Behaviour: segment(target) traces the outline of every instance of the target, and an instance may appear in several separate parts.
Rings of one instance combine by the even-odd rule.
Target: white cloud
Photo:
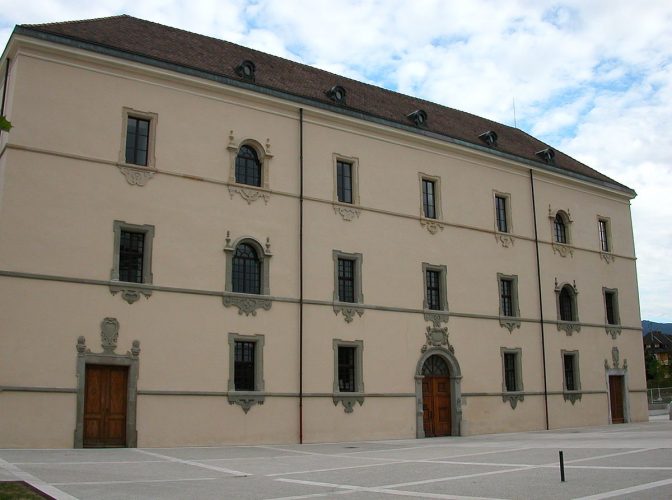
[[[0,43],[9,36],[12,24],[48,22],[112,15],[124,13],[227,40],[408,93],[509,124],[513,123],[512,101],[515,96],[518,126],[639,191],[633,206],[643,318],[672,321],[672,272],[665,264],[672,261],[672,244],[668,229],[672,211],[665,202],[672,192],[672,135],[665,131],[672,109],[672,3],[653,1],[644,6],[630,0],[513,0],[509,1],[383,0],[209,0],[177,1],[150,0],[141,2],[102,0],[93,3],[80,0],[0,0]]]

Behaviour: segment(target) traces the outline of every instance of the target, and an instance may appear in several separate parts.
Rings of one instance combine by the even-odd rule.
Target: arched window
[[[255,149],[249,146],[242,145],[239,150],[236,158],[235,179],[236,183],[260,187],[262,178],[261,163],[255,150]]]
[[[445,360],[441,357],[437,355],[433,355],[425,361],[422,370],[422,376],[449,376],[450,374],[448,366]]]
[[[554,223],[554,238],[557,243],[566,244],[568,243],[567,234],[567,229],[565,219],[563,215],[559,211],[556,215]]]
[[[232,291],[238,293],[261,294],[261,261],[256,251],[251,245],[244,243],[240,243],[236,248],[233,256],[232,269]]]
[[[569,285],[565,285],[560,292],[559,297],[559,305],[560,321],[576,321],[576,316],[575,293]]]

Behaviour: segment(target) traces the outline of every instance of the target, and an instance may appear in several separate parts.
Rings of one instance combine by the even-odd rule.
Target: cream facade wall
[[[471,148],[269,95],[15,35],[5,55],[11,58],[6,111],[15,128],[2,136],[0,211],[0,304],[4,330],[0,342],[0,447],[71,447],[78,418],[78,336],[94,354],[101,352],[100,322],[115,317],[119,325],[116,354],[123,356],[139,340],[136,416],[137,446],[165,446],[403,438],[423,435],[421,377],[423,349],[451,360],[453,432],[465,435],[610,423],[608,373],[624,373],[626,420],[647,419],[644,372],[629,194],[490,152],[485,148]],[[243,310],[237,305],[226,306],[227,248],[246,236],[268,251],[270,309]],[[110,290],[114,262],[114,221],[153,226],[150,285],[136,287],[144,294],[131,305]],[[229,399],[230,334],[263,337],[263,400],[247,409]],[[124,122],[127,111],[153,115],[154,165],[140,183],[123,173]],[[350,413],[334,392],[334,340],[361,342],[363,390]],[[362,256],[362,300],[350,322],[334,301],[334,250]],[[252,141],[267,158],[268,185],[250,198],[231,182],[234,154],[244,141]],[[434,323],[424,310],[423,263],[444,267],[448,313]],[[356,161],[359,202],[352,207],[335,202],[335,159]],[[569,334],[559,328],[555,283],[576,285],[579,330]],[[498,274],[517,277],[518,324],[510,330],[500,324]],[[435,222],[422,218],[420,181],[423,175],[439,180],[440,217]],[[512,400],[503,383],[502,348],[519,350],[521,389]],[[571,402],[563,391],[562,351],[578,352],[580,389]],[[571,215],[569,247],[553,246],[551,218],[560,209]],[[607,333],[603,288],[618,289],[619,333]],[[511,233],[496,233],[494,194],[508,196]],[[609,218],[612,252],[603,256],[599,248],[598,217]],[[300,256],[300,210],[303,214],[303,260]],[[434,346],[426,335],[446,329]]]

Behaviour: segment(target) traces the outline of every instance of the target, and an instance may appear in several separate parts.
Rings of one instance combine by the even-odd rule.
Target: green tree
[[[7,120],[5,116],[0,116],[0,130],[5,131],[9,131],[12,127],[12,123]]]

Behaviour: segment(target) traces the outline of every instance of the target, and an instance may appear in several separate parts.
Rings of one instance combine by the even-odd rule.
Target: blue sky
[[[227,40],[513,125],[513,99],[518,127],[636,190],[639,195],[632,203],[642,318],[672,323],[672,203],[666,203],[672,195],[672,135],[667,128],[672,112],[672,5],[669,0],[652,0],[646,3],[618,0],[605,1],[485,0],[339,0],[214,0],[166,1],[0,0],[0,41],[4,46],[15,24],[39,23],[127,14]]]

